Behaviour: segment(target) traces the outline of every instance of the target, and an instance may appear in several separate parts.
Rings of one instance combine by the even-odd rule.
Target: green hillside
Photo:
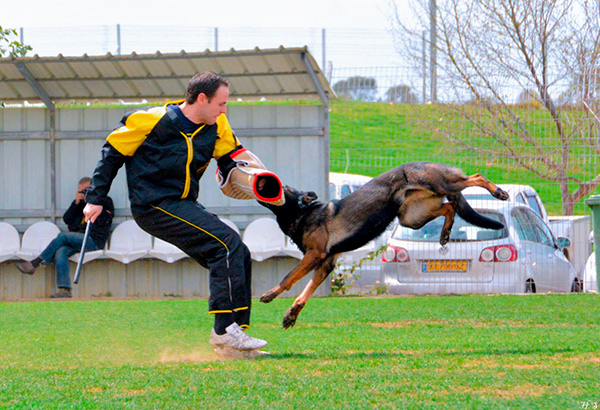
[[[558,215],[562,214],[560,190],[558,183],[542,179],[534,173],[519,166],[511,159],[493,155],[485,155],[452,142],[451,138],[465,140],[473,147],[493,148],[488,138],[481,137],[481,133],[469,122],[458,116],[446,107],[437,105],[414,105],[379,103],[343,102],[332,102],[330,116],[330,171],[354,173],[374,176],[403,163],[413,161],[424,161],[441,162],[459,166],[468,174],[480,172],[496,183],[515,183],[531,185],[538,191],[550,214]],[[544,146],[554,146],[556,139],[551,138],[555,126],[543,110],[528,107],[519,113],[535,140]],[[574,168],[578,175],[571,175],[586,181],[598,174],[595,157],[590,155],[589,137],[571,142],[571,161],[577,161]],[[589,214],[589,209],[581,200],[575,209],[575,214]],[[531,146],[524,145],[518,149],[521,155],[527,155],[535,149]],[[559,149],[552,149],[552,155],[560,155]]]

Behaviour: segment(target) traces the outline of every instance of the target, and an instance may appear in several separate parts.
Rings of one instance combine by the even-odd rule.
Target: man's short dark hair
[[[212,98],[220,86],[229,86],[229,82],[216,73],[207,71],[207,72],[198,73],[189,81],[186,96],[186,102],[189,104],[194,104],[198,98],[199,94],[204,93],[209,100]]]
[[[91,182],[91,178],[86,176],[85,176],[81,178],[78,183],[80,185],[84,184],[89,183]]]

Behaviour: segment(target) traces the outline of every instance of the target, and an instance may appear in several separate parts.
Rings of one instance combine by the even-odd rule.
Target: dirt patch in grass
[[[528,383],[524,383],[516,386],[501,389],[487,388],[474,388],[467,386],[460,386],[456,388],[456,390],[463,393],[487,396],[504,399],[511,399],[527,397],[540,397],[546,393],[551,387]],[[552,390],[555,394],[556,392],[554,388]]]
[[[218,356],[212,351],[205,350],[207,351],[179,352],[169,351],[165,351],[160,354],[159,363],[204,363],[215,362],[220,360]]]

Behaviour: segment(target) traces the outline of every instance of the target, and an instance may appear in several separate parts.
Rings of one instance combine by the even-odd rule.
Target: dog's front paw
[[[269,303],[274,300],[277,296],[277,293],[273,291],[268,291],[262,295],[260,299],[260,302],[265,303]]]
[[[505,191],[498,187],[496,187],[496,191],[493,194],[494,197],[501,200],[508,200],[509,198],[509,194]]]
[[[285,315],[282,324],[283,328],[286,329],[293,327],[295,324],[298,316],[292,313],[292,309],[290,309]]]
[[[443,247],[444,246],[449,242],[450,238],[450,231],[445,231],[441,233],[440,238],[440,243]]]

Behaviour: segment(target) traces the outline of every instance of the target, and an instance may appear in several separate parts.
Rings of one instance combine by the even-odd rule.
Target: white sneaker
[[[233,323],[225,329],[226,333],[222,335],[217,335],[213,328],[210,338],[211,345],[215,348],[231,348],[239,350],[256,350],[265,347],[268,343],[264,340],[248,336],[237,323]]]

